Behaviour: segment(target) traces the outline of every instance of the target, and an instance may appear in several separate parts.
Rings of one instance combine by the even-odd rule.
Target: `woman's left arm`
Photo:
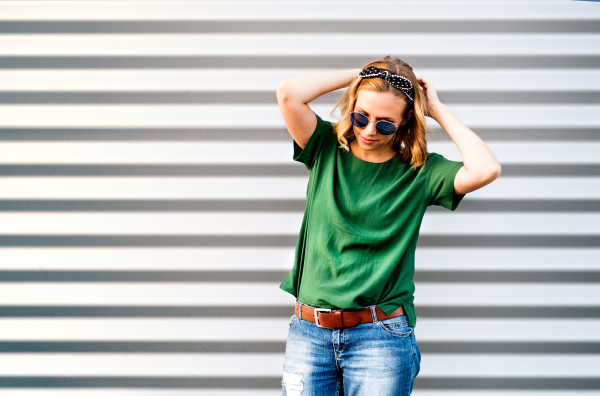
[[[426,97],[429,114],[425,114],[436,120],[447,133],[456,145],[461,155],[464,165],[456,174],[454,182],[454,194],[465,194],[476,190],[490,183],[499,177],[501,170],[501,165],[492,152],[482,139],[455,117],[439,99],[431,83],[419,75],[417,78]]]

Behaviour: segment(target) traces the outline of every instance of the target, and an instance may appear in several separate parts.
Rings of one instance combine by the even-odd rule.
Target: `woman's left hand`
[[[425,95],[427,104],[427,113],[424,115],[431,117],[435,119],[435,114],[436,108],[442,105],[437,94],[433,85],[430,81],[421,76],[417,76],[417,79]]]

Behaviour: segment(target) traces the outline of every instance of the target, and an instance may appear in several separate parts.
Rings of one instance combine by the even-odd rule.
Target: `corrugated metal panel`
[[[425,1],[365,2],[345,1],[218,1],[0,1],[0,385],[5,395],[279,395],[287,327],[294,299],[277,288],[291,266],[304,205],[307,177],[305,167],[291,160],[292,144],[277,107],[274,86],[284,78],[309,71],[357,68],[377,57],[393,54],[410,63],[418,74],[428,76],[451,111],[486,142],[502,163],[502,176],[494,183],[467,195],[455,213],[430,206],[423,222],[417,252],[416,337],[424,357],[414,394],[425,396],[538,396],[552,394],[592,395],[600,389],[600,4],[581,1]],[[430,119],[435,131],[429,138],[429,149],[457,161],[461,156],[445,132]],[[339,91],[314,100],[313,109],[327,120]]]

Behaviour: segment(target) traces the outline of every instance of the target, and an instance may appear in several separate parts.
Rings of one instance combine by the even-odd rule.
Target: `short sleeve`
[[[315,113],[317,119],[317,123],[314,131],[303,150],[294,140],[293,143],[293,160],[303,163],[308,169],[312,168],[322,149],[325,138],[327,135],[332,133],[332,124],[329,122],[324,120]]]
[[[437,153],[430,153],[425,166],[428,168],[427,177],[428,187],[431,199],[429,205],[437,205],[442,206],[452,211],[456,209],[466,194],[458,195],[454,195],[453,190],[455,177],[458,171],[464,164],[462,161],[455,161],[449,160]]]

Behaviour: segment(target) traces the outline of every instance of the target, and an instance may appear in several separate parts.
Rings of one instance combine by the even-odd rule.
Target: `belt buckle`
[[[325,327],[320,325],[318,317],[318,313],[321,312],[329,312],[333,311],[331,309],[321,308],[314,308],[313,311],[314,311],[315,323],[317,327],[322,328],[327,328]]]

